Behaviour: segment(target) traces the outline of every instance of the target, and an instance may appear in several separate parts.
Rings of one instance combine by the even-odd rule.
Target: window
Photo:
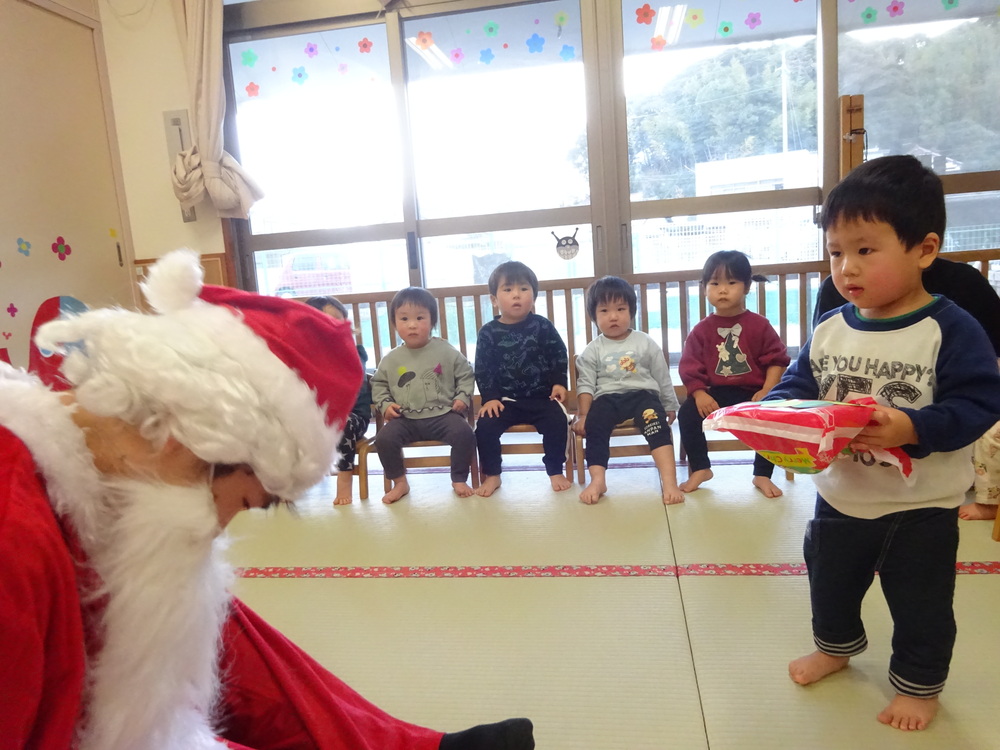
[[[227,144],[268,195],[238,227],[238,244],[260,290],[277,295],[354,292],[421,284],[433,287],[482,284],[494,266],[508,258],[529,262],[541,279],[695,269],[717,248],[741,249],[758,265],[824,257],[814,211],[838,178],[840,135],[835,115],[840,95],[864,94],[868,156],[912,152],[942,174],[949,203],[947,250],[1000,245],[1000,96],[1000,21],[994,0],[863,3],[850,0],[725,0],[703,5],[595,0],[508,2],[485,0],[411,0],[374,15],[364,3],[319,4],[258,0],[226,8],[231,85]],[[310,252],[335,259],[336,268],[300,272],[289,267],[288,256]]]
[[[887,154],[914,154],[940,175],[1000,169],[1000,28],[996,0],[943,0],[936,2],[893,2],[873,6],[839,0],[839,84],[842,93],[865,95],[865,126],[869,158]]]

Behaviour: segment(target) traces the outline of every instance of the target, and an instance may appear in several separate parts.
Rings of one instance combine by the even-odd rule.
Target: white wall
[[[184,223],[170,182],[170,164],[162,115],[166,111],[189,108],[188,89],[181,47],[170,0],[99,0],[99,4],[125,188],[126,198],[136,260],[154,258],[176,247],[187,246],[206,254],[224,252],[221,222],[206,203],[196,206],[197,222]]]

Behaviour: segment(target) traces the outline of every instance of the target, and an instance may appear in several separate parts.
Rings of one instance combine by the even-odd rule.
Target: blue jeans
[[[925,699],[940,693],[947,677],[956,634],[953,606],[958,540],[957,509],[931,508],[903,511],[872,519],[862,519],[842,514],[818,496],[814,518],[808,525],[804,546],[810,585],[814,641],[821,652],[836,656],[855,656],[868,646],[861,614],[861,603],[877,572],[893,620],[892,655],[889,668],[889,680],[898,693]]]

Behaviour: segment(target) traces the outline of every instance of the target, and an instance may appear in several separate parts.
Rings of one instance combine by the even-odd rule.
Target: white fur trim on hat
[[[97,310],[41,326],[35,339],[41,347],[65,353],[62,371],[74,388],[80,405],[96,414],[118,417],[138,427],[145,438],[161,444],[171,435],[208,463],[249,464],[268,491],[293,500],[328,474],[343,425],[329,426],[312,390],[228,307],[209,304],[197,298],[201,275],[197,253],[175,250],[152,267],[143,289],[161,314],[149,315],[118,309]]]

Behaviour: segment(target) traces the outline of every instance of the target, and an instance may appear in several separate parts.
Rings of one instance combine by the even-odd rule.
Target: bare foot
[[[589,504],[596,504],[602,496],[606,493],[607,489],[605,481],[603,480],[592,479],[590,483],[586,486],[579,496],[582,503]]]
[[[408,493],[410,488],[405,476],[393,481],[393,488],[382,498],[382,502],[386,504],[391,504],[396,502]]]
[[[850,657],[839,657],[826,654],[817,650],[813,653],[790,662],[788,668],[790,678],[799,685],[807,685],[818,681],[829,675],[842,669],[848,665]]]
[[[557,492],[563,491],[570,488],[573,483],[562,474],[557,475],[552,475],[549,477],[551,484],[553,490]]]
[[[498,475],[488,475],[481,483],[479,487],[475,490],[475,494],[484,497],[490,497],[501,485],[501,477]],[[457,487],[456,490],[462,496]]]
[[[679,485],[679,489],[685,493],[693,492],[703,483],[711,479],[714,475],[710,468],[702,470],[698,470],[690,474],[687,480]]]
[[[753,485],[766,497],[771,498],[776,498],[783,495],[783,491],[775,485],[769,477],[755,476],[752,481]]]
[[[338,472],[337,479],[337,489],[333,505],[344,505],[352,503],[352,495],[353,475],[350,471]]]
[[[662,485],[661,490],[663,503],[666,505],[678,504],[685,501],[684,493],[677,485]]]
[[[935,717],[939,707],[939,700],[937,696],[925,699],[901,695],[897,695],[890,703],[877,717],[880,722],[904,731],[917,731],[925,729]]]
[[[996,518],[998,506],[976,502],[975,503],[967,504],[960,506],[958,514],[961,519],[968,520],[992,520]]]
[[[464,482],[452,482],[453,489],[458,496],[463,498],[473,496],[474,491],[470,485]]]

